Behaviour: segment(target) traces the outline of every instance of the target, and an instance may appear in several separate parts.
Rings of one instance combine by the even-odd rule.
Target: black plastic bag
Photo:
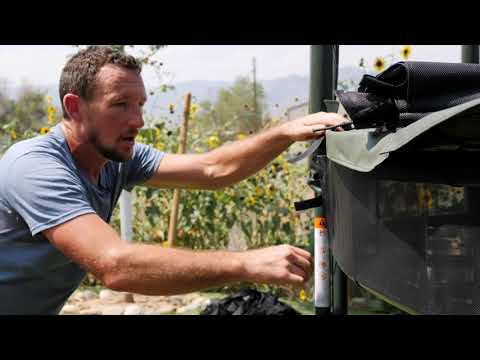
[[[200,315],[302,315],[291,307],[279,301],[278,298],[271,294],[262,292],[252,289],[244,289],[239,292],[221,300],[214,301],[203,310]]]

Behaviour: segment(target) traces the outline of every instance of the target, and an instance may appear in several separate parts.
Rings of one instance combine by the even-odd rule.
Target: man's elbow
[[[206,182],[203,187],[207,190],[211,190],[215,191],[217,190],[221,190],[231,185],[235,182],[232,176],[234,174],[234,170],[230,165],[230,167],[219,165],[212,165],[206,168],[205,173]]]
[[[107,288],[115,291],[124,292],[129,291],[129,285],[130,283],[128,275],[129,272],[125,262],[125,249],[115,249],[106,254],[102,260],[98,270],[96,271],[99,279]]]

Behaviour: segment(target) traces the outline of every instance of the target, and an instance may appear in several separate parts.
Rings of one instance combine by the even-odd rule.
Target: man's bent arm
[[[180,249],[164,248],[154,245],[129,244],[121,240],[113,229],[95,214],[87,214],[43,232],[49,241],[67,256],[94,275],[108,287],[114,290],[138,293],[148,295],[171,295],[191,292],[241,281],[246,281],[284,285],[302,285],[310,278],[312,268],[310,253],[290,246],[280,246],[243,252],[213,251],[195,251]]]
[[[243,140],[224,145],[219,148],[205,154],[172,155],[168,154],[163,158],[161,164],[152,178],[146,184],[146,186],[211,189],[217,189],[232,185],[254,174],[263,168],[272,160],[288,148],[293,142],[314,139],[323,134],[319,132],[314,133],[313,130],[327,126],[340,124],[346,120],[337,114],[329,113],[317,113],[267,130]]]

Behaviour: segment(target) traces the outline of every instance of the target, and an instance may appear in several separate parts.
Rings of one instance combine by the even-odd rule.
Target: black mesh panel
[[[370,173],[357,172],[328,161],[325,181],[326,197],[326,206],[332,250],[340,266],[348,276],[393,300],[424,314],[471,314],[480,312],[480,211],[480,170],[476,166],[479,156],[477,152],[394,152],[383,164]]]

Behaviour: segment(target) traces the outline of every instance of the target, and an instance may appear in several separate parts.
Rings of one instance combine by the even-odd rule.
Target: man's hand
[[[304,141],[318,138],[324,135],[324,131],[320,131],[314,132],[314,130],[321,129],[325,127],[338,125],[348,122],[345,118],[336,113],[319,112],[285,123],[282,126],[283,133],[293,142],[296,141]],[[344,130],[341,128],[336,128],[340,131]]]
[[[244,269],[246,273],[246,280],[252,282],[257,283],[281,285],[292,285],[298,287],[304,286],[311,276],[313,271],[313,259],[309,252],[289,245],[282,245],[247,251],[241,254],[243,258]]]

